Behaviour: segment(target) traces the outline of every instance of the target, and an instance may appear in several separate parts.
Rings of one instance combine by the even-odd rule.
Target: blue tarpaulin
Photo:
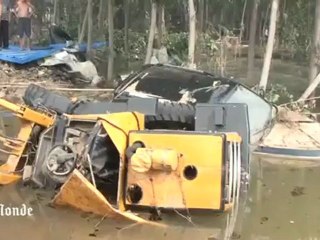
[[[3,61],[18,64],[25,64],[45,58],[50,56],[60,51],[64,48],[65,48],[65,44],[53,44],[46,47],[34,47],[29,51],[22,51],[18,46],[14,46],[10,45],[8,49],[2,49],[0,52],[0,61]],[[106,42],[97,42],[92,45],[93,49],[100,48],[106,46]],[[80,48],[81,53],[86,51],[86,44],[82,44]]]

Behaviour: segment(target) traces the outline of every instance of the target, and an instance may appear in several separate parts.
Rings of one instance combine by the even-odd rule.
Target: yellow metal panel
[[[45,113],[42,113],[22,105],[18,105],[10,102],[4,99],[0,99],[0,106],[12,112],[18,117],[28,121],[30,121],[42,126],[47,127],[52,126],[55,120],[55,116],[51,116]]]
[[[130,131],[137,130],[144,130],[144,115],[138,113],[130,112],[125,112],[123,113],[116,113],[105,115],[103,115],[98,119],[102,122],[103,126],[114,143],[121,156],[124,156],[128,141],[128,136]]]
[[[21,127],[19,132],[16,138],[20,140],[21,140],[21,144],[16,147],[14,153],[9,155],[6,163],[1,166],[0,167],[0,184],[4,185],[10,183],[19,179],[19,175],[15,174],[16,169],[21,159],[21,157],[24,151],[31,134],[34,125],[35,124],[30,122],[22,120],[21,123]]]
[[[101,193],[77,170],[75,170],[66,182],[61,188],[59,193],[55,197],[52,204],[63,206],[67,206],[71,207],[90,213],[109,218],[123,220],[130,220],[135,222],[142,223],[150,224],[156,226],[164,226],[164,225],[152,222],[147,221],[129,212],[123,212],[116,209],[112,207],[112,206]]]
[[[0,98],[0,106],[12,112],[19,112],[20,110],[20,106],[10,102],[2,98]]]
[[[33,122],[44,127],[49,127],[53,125],[55,121],[55,117],[53,116],[49,116],[44,113],[38,112],[28,108],[22,108],[23,113],[19,117],[23,118],[25,120],[29,120],[27,121]]]
[[[135,172],[128,164],[127,187],[136,184],[142,188],[143,194],[141,201],[133,205],[146,206],[154,206],[168,208],[179,208],[223,210],[222,200],[223,196],[222,193],[224,174],[223,175],[224,153],[224,147],[225,141],[223,135],[213,135],[197,133],[168,132],[160,132],[154,131],[152,132],[134,132],[130,133],[129,142],[131,146],[135,142],[140,141],[144,143],[146,148],[161,149],[172,149],[181,154],[177,171],[171,172],[152,170],[146,173],[141,173]],[[196,168],[197,172],[196,178],[192,180],[188,180],[184,174],[187,166],[192,166]],[[126,204],[131,204],[126,197]]]
[[[7,185],[12,184],[18,181],[22,178],[21,175],[17,175],[12,173],[11,174],[7,174],[2,172],[0,172],[0,182],[1,185]],[[2,165],[0,168],[0,171],[2,170]]]
[[[118,194],[118,205],[119,209],[123,211],[125,210],[123,192],[125,177],[126,172],[125,167],[125,152],[127,148],[129,132],[133,130],[144,130],[144,115],[139,113],[131,112],[125,112],[123,113],[117,113],[102,115],[99,119],[103,126],[115,145],[119,153],[120,157],[119,181],[118,188],[119,189]]]
[[[233,133],[229,132],[227,133],[226,134],[226,140],[229,142],[240,142],[238,143],[242,142],[242,138],[241,137],[238,133]]]

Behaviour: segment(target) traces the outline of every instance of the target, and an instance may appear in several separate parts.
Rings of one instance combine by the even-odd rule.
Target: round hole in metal
[[[198,172],[196,167],[194,166],[186,166],[184,169],[183,173],[185,178],[188,180],[194,180],[197,176]]]
[[[127,191],[128,195],[127,194],[128,201],[129,201],[134,204],[136,204],[141,200],[143,195],[143,191],[142,191],[141,187],[135,184],[129,186]]]

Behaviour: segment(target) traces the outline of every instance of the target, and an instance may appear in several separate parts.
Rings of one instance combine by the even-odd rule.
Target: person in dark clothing
[[[20,46],[21,50],[25,50],[25,38],[27,41],[27,49],[30,50],[30,46],[31,44],[30,40],[31,36],[31,18],[34,14],[34,7],[35,6],[31,5],[30,0],[18,0],[16,5],[15,8],[15,15],[17,16],[18,20],[18,32],[20,39]]]
[[[0,0],[0,11],[1,9],[0,15],[1,22],[0,20],[0,48],[7,49],[8,49],[9,45],[9,16],[10,12],[9,5],[9,1],[7,0]]]

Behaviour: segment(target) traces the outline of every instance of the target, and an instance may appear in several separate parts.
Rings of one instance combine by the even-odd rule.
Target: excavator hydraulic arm
[[[0,99],[0,108],[3,108],[13,113],[18,117],[23,120],[28,121],[46,128],[52,125],[54,125],[53,124],[55,120],[55,116],[51,114],[47,113],[43,113],[29,108],[23,105],[18,105],[10,102],[4,99]]]
[[[29,140],[33,130],[34,126],[38,125],[44,128],[47,128],[53,125],[55,121],[55,115],[51,113],[47,112],[34,110],[30,108],[23,105],[18,105],[4,99],[0,99],[0,107],[10,112],[15,116],[19,118],[21,123],[20,128],[15,138],[9,137],[4,135],[0,135],[0,142],[5,149],[0,149],[1,153],[7,156],[6,162],[0,166],[0,185],[4,185],[12,183],[20,179],[22,174],[18,174],[23,170],[25,164],[28,159],[28,155],[24,156],[26,152],[27,144]],[[2,161],[6,159],[0,159]]]

